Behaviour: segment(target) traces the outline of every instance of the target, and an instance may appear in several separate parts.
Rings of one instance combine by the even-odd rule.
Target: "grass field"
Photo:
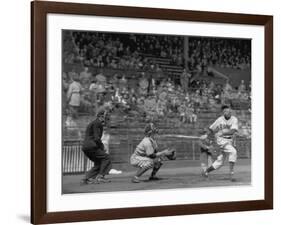
[[[78,193],[105,192],[125,191],[144,190],[170,189],[179,188],[194,188],[205,187],[228,186],[251,185],[251,164],[249,159],[238,160],[235,170],[235,182],[230,182],[228,174],[228,164],[218,170],[210,174],[209,178],[205,178],[201,176],[201,168],[193,163],[190,165],[184,165],[182,162],[179,167],[177,163],[163,165],[157,176],[163,179],[156,181],[148,181],[148,176],[150,175],[150,171],[146,172],[142,177],[142,183],[131,183],[131,178],[134,174],[134,171],[127,171],[117,175],[109,175],[108,177],[112,182],[108,183],[85,185],[80,185],[80,181],[83,177],[83,175],[64,175],[62,181],[62,190],[63,194]]]

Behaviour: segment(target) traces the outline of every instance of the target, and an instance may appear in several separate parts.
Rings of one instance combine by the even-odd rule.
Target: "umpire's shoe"
[[[92,178],[86,179],[85,178],[80,181],[80,185],[86,185],[93,184],[97,184],[100,183],[96,181],[98,180]]]

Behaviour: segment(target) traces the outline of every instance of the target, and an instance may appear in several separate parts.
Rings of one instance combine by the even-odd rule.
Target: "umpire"
[[[94,162],[94,166],[90,170],[86,172],[85,177],[81,182],[81,184],[85,184],[102,183],[111,182],[107,179],[105,179],[105,175],[107,175],[111,169],[112,166],[109,154],[106,153],[104,146],[101,140],[103,132],[103,127],[105,123],[107,116],[107,112],[104,110],[102,110],[97,113],[97,118],[88,125],[85,133],[85,137],[82,149],[84,153],[90,160]]]

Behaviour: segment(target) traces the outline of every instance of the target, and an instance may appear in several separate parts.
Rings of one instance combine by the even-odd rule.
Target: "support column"
[[[184,67],[188,72],[187,63],[188,56],[189,50],[189,38],[188,36],[184,36],[184,42],[183,46],[184,50]]]

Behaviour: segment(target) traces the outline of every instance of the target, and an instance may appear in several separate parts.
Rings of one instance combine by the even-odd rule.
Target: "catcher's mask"
[[[204,129],[199,130],[199,135],[203,135],[208,134],[208,128],[204,128]]]
[[[145,135],[148,136],[152,135],[153,134],[158,133],[158,129],[156,127],[153,123],[150,123],[146,125],[144,131]]]

